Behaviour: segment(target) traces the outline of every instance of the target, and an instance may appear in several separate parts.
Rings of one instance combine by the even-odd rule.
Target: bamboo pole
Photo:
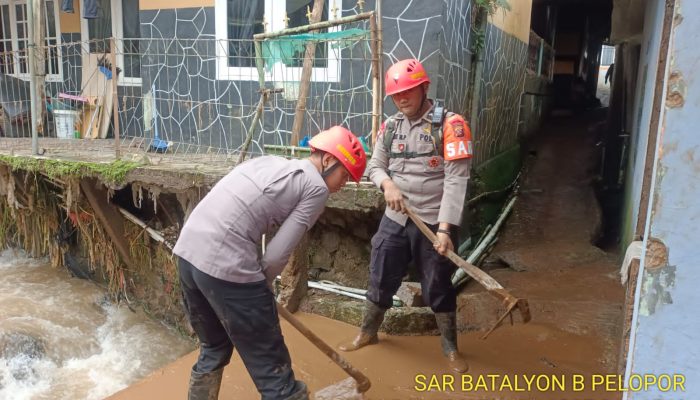
[[[112,80],[113,100],[113,104],[112,108],[113,112],[113,130],[115,142],[115,156],[118,161],[121,157],[120,144],[120,129],[118,107],[118,93],[117,58],[117,45],[116,38],[112,37],[110,41],[111,63]]]
[[[381,92],[379,82],[380,78],[379,63],[378,34],[376,15],[372,18],[370,18],[370,35],[372,59],[372,96],[373,100],[372,115],[371,147],[373,147],[376,142],[376,138],[379,126],[380,115],[379,114],[379,107]]]
[[[277,89],[272,91],[265,89],[264,68],[264,62],[262,54],[262,48],[260,40],[256,39],[254,42],[256,67],[258,72],[260,97],[252,123],[249,127],[247,136],[244,142],[236,164],[236,166],[244,162],[258,124],[262,117],[264,110],[264,106],[268,96],[271,92],[274,93],[281,91]]]
[[[38,155],[38,131],[40,123],[39,112],[39,103],[42,99],[38,98],[37,65],[37,30],[41,33],[41,20],[37,18],[41,16],[39,1],[35,0],[27,0],[28,46],[28,70],[30,82],[30,113],[31,117],[32,147],[32,154]]]
[[[479,241],[478,246],[471,253],[467,259],[467,263],[474,263],[479,257],[493,239],[512,209],[517,198],[515,195],[507,204],[496,222],[483,239]],[[452,278],[453,286],[457,287],[463,283],[468,278],[466,272],[462,270],[457,270]]]
[[[380,120],[383,116],[383,101],[384,97],[383,84],[383,33],[382,10],[382,0],[376,0],[375,9],[375,15],[377,31],[377,70],[379,75],[378,78],[378,87],[377,112]],[[372,144],[374,146],[374,140]]]
[[[263,89],[258,103],[256,109],[254,117],[252,122],[248,130],[248,134],[240,152],[239,157],[236,163],[236,167],[237,166],[244,162],[258,123],[264,110],[264,106],[267,96],[267,91]]]
[[[117,207],[121,214],[127,219],[138,226],[146,230],[153,239],[163,244],[167,248],[172,251],[173,247],[162,234],[158,231],[150,227],[144,222],[140,219],[121,207]]]
[[[264,67],[264,61],[262,53],[261,41],[256,39],[254,42],[254,45],[256,57],[256,66],[258,74],[259,86],[260,90],[264,89],[265,82]]]
[[[306,46],[300,83],[300,90],[295,112],[295,117],[293,123],[290,141],[289,145],[297,145],[299,142],[299,135],[303,127],[307,99],[309,92],[316,47],[316,43],[311,40]],[[309,21],[311,24],[320,22],[322,15],[325,0],[314,0],[313,10]],[[316,31],[312,31],[314,34]]]
[[[373,12],[367,12],[345,17],[344,17],[330,21],[325,21],[304,26],[296,27],[268,33],[256,34],[252,37],[256,40],[270,39],[294,34],[305,33],[315,30],[323,29],[368,19],[375,13]]]

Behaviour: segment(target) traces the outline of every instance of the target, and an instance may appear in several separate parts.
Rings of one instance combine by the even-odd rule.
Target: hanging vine
[[[489,17],[495,15],[498,10],[502,9],[506,12],[512,10],[508,0],[473,0],[472,15],[472,30],[474,34],[472,49],[473,53],[477,54],[481,52],[485,46],[485,23],[484,19]]]

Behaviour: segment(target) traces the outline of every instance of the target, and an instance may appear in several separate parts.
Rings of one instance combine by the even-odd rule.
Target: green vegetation
[[[472,21],[472,30],[474,34],[473,38],[472,49],[473,53],[476,54],[480,53],[483,49],[485,45],[485,33],[486,17],[495,15],[499,8],[510,12],[511,7],[507,0],[474,0],[473,16]]]
[[[123,183],[128,173],[143,164],[137,162],[117,160],[109,163],[105,163],[34,158],[30,157],[24,157],[0,155],[0,162],[8,165],[14,170],[22,170],[33,172],[41,173],[51,178],[66,177],[80,177],[93,176],[101,178],[104,182],[115,184]]]

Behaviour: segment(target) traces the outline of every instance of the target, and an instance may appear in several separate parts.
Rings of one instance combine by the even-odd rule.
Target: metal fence
[[[555,52],[551,45],[547,43],[544,39],[538,36],[534,31],[530,31],[530,36],[528,49],[527,68],[528,73],[538,76],[540,76],[550,81],[553,79],[553,69],[555,57]]]
[[[53,73],[43,81],[42,115],[39,136],[70,139],[81,144],[91,139],[118,138],[117,145],[124,150],[199,157],[205,155],[211,160],[234,160],[249,139],[249,154],[278,153],[288,151],[284,146],[303,146],[307,137],[333,125],[345,125],[361,138],[370,135],[378,122],[378,62],[373,13],[366,13],[321,29],[322,37],[296,32],[251,40],[179,39],[113,39],[65,43],[37,49],[37,61]],[[30,95],[28,76],[10,68],[17,60],[27,58],[24,52],[0,53],[0,137],[31,137]],[[306,57],[306,45],[314,42],[315,50]],[[308,80],[304,79],[305,60],[308,67]]]

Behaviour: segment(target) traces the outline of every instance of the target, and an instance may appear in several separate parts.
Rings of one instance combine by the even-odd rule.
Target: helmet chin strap
[[[321,176],[325,179],[326,178],[331,174],[332,174],[335,169],[342,164],[338,161],[337,160],[334,164],[327,168],[322,166]]]
[[[419,117],[423,115],[423,110],[425,103],[426,102],[428,98],[427,96],[427,92],[424,85],[423,84],[420,86],[422,90],[422,98],[421,103],[418,110],[417,111],[417,116],[415,117]]]
[[[427,94],[424,85],[421,84],[422,94],[422,99],[421,104],[419,108],[419,114],[422,114],[422,112],[425,102],[427,99]]]

